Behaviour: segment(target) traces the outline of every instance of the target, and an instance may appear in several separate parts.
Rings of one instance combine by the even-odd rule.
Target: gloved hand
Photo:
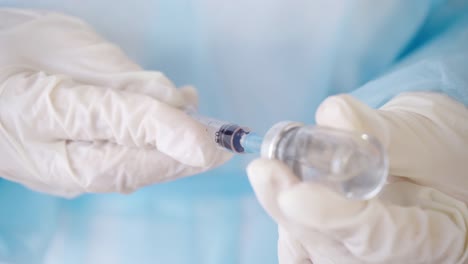
[[[192,88],[178,90],[162,73],[143,70],[125,56],[119,48],[101,38],[86,24],[78,19],[55,13],[8,9],[2,9],[0,13],[0,176],[23,184],[33,189],[57,195],[71,196],[85,192],[129,192],[139,187],[197,173],[217,165],[230,157],[219,150],[206,135],[203,127],[179,109],[196,103],[196,94]]]
[[[378,110],[372,109],[348,95],[330,97],[322,103],[316,114],[317,124],[326,126],[369,133],[378,137],[388,150],[390,166],[389,182],[377,198],[366,201],[348,200],[321,186],[310,182],[302,182],[280,161],[262,159],[252,162],[248,168],[249,177],[260,203],[279,225],[279,239],[278,246],[280,263],[424,263],[466,263],[468,259],[467,241],[468,213],[467,205],[468,199],[468,108],[441,93],[402,93]]]

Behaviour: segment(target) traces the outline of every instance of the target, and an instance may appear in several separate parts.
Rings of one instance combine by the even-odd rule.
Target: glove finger
[[[0,80],[4,79],[3,92],[0,98],[1,104],[0,121],[14,130],[15,134],[25,138],[47,141],[58,140],[76,140],[89,141],[108,140],[124,146],[133,147],[153,147],[181,163],[199,167],[214,166],[221,156],[225,158],[230,155],[217,148],[212,138],[208,137],[205,128],[185,113],[144,95],[118,91],[80,84],[63,77],[28,71],[14,68],[4,72],[3,79],[0,73]],[[16,120],[20,115],[22,120]],[[19,87],[24,87],[22,91]]]
[[[386,148],[392,147],[390,136],[393,128],[392,124],[393,120],[383,111],[379,112],[371,108],[349,95],[344,94],[342,95],[328,97],[325,101],[323,101],[316,112],[316,120],[318,125],[351,131],[356,131],[366,133],[376,136]]]
[[[297,221],[296,219],[287,215],[279,203],[283,192],[287,191],[291,188],[302,185],[299,180],[288,167],[279,161],[264,159],[259,159],[252,162],[247,168],[248,176],[259,202],[272,218],[277,222],[280,227],[280,236],[278,244],[278,248],[280,263],[306,263],[311,259],[318,259],[322,261],[328,258],[331,252],[336,255],[344,255],[342,246],[334,248],[330,250],[330,245],[336,245],[336,242],[318,231],[321,230],[314,229]],[[303,199],[297,202],[297,207],[309,203],[308,199]],[[326,201],[320,201],[326,205]],[[310,255],[313,251],[314,256]]]
[[[102,38],[85,22],[76,18],[52,12],[40,12],[13,10],[5,10],[1,13],[8,17],[9,24],[3,25],[11,29],[5,32],[4,42],[0,44],[1,50],[15,50],[15,52],[1,59],[2,65],[28,65],[32,68],[39,69],[52,74],[69,76],[77,82],[102,87],[143,94],[177,107],[183,106],[187,103],[182,93],[161,72],[153,71],[143,71],[141,67],[135,63],[118,47]],[[31,42],[27,40],[41,40]]]
[[[199,101],[197,90],[193,86],[189,85],[186,85],[181,87],[180,86],[179,90],[184,98],[184,108],[188,110],[197,110]]]
[[[177,88],[163,73],[155,71],[127,71],[125,72],[111,73],[93,72],[87,73],[89,72],[82,73],[83,76],[78,76],[76,72],[72,73],[74,75],[67,75],[73,77],[74,80],[83,83],[88,83],[98,87],[107,87],[112,89],[145,95],[175,107],[182,108],[188,105],[194,104],[193,97],[188,96],[187,91],[182,90]],[[196,93],[195,89],[191,87],[192,91],[190,93]]]
[[[283,214],[278,206],[277,198],[280,192],[292,185],[297,184],[299,180],[286,165],[277,160],[261,159],[257,159],[250,163],[247,168],[247,173],[251,184],[260,203],[270,216],[272,216],[279,225],[286,225],[288,224]]]
[[[66,147],[74,182],[78,185],[86,192],[119,192],[126,193],[131,192],[141,187],[156,183],[172,180],[188,175],[192,175],[198,173],[207,169],[207,167],[196,167],[184,165],[161,152],[152,149],[124,147],[108,142],[69,142]]]
[[[72,197],[87,192],[118,192],[127,193],[150,184],[163,182],[198,173],[209,169],[209,167],[196,167],[183,164],[152,148],[139,148],[122,146],[106,141],[87,142],[81,141],[58,141],[53,143],[33,142],[26,146],[24,158],[34,161],[31,166],[24,167],[27,174],[3,175],[8,179],[25,185],[32,189],[50,194],[67,197]],[[220,154],[217,163],[219,164],[225,161]]]
[[[348,95],[343,95],[331,97],[324,101],[317,111],[316,116],[318,124],[343,129],[365,132],[376,136],[386,146],[390,163],[390,175],[409,177],[422,184],[436,187],[456,196],[468,199],[466,192],[461,186],[466,186],[467,182],[465,177],[468,166],[466,162],[466,148],[468,144],[468,109],[463,105],[444,95],[436,93],[407,93],[399,96],[391,101],[380,110],[374,110]],[[407,158],[411,156],[411,163]]]
[[[398,194],[399,200],[407,206],[385,204],[377,199],[366,201],[354,201],[348,200],[320,186],[308,183],[304,183],[293,186],[282,192],[279,198],[279,203],[281,210],[289,219],[306,228],[317,230],[342,243],[353,255],[365,262],[384,262],[401,263],[409,259],[415,260],[419,263],[435,262],[459,263],[466,258],[465,237],[468,214],[466,205],[444,194],[429,188],[416,188],[414,184],[403,182],[392,184],[394,189],[390,191]]]

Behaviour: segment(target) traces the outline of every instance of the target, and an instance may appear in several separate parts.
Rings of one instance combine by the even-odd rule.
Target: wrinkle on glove
[[[187,115],[181,108],[197,105],[197,96],[195,90],[189,86],[178,90],[161,72],[145,71],[128,59],[119,48],[101,38],[86,24],[78,19],[55,13],[0,8],[0,91],[0,174],[7,179],[21,183],[35,190],[63,196],[71,196],[86,192],[129,192],[146,185],[195,174],[218,165],[227,160],[231,156],[218,149],[206,134],[204,127]]]
[[[279,161],[262,159],[252,162],[248,169],[249,178],[261,204],[280,226],[279,253],[280,263],[304,263],[308,260],[315,264],[328,263],[466,263],[468,259],[467,238],[468,216],[466,189],[468,185],[466,157],[468,142],[468,123],[468,108],[445,95],[434,93],[406,93],[395,98],[379,110],[374,110],[348,95],[334,96],[324,101],[317,111],[317,121],[319,125],[369,133],[379,138],[388,149],[390,165],[390,180],[378,197],[365,201],[349,200],[322,186],[311,182],[300,182],[290,169]]]

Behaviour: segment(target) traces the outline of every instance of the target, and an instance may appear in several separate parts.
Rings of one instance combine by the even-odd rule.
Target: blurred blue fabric
[[[312,123],[315,109],[326,96],[336,93],[350,92],[361,86],[354,94],[373,107],[378,107],[400,92],[415,90],[430,90],[444,92],[468,105],[467,75],[462,72],[468,65],[466,49],[468,45],[466,19],[468,1],[453,0],[413,1],[398,0],[376,1],[240,0],[236,1],[194,0],[125,1],[59,0],[2,0],[1,6],[56,10],[80,17],[95,27],[98,32],[122,47],[127,54],[145,68],[162,71],[178,85],[193,84],[199,89],[201,112],[206,115],[247,125],[262,133],[279,120],[295,120]],[[146,187],[130,195],[108,194],[85,195],[69,200],[36,193],[16,184],[0,179],[0,263],[174,263],[243,264],[276,263],[277,228],[257,203],[246,178],[244,169],[251,157],[236,157],[226,165],[204,174],[169,183]]]

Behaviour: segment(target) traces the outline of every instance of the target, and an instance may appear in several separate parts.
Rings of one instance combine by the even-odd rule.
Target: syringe
[[[199,122],[204,125],[209,137],[213,139],[218,146],[235,153],[260,153],[263,138],[257,134],[252,132],[248,127],[242,126],[236,124],[218,120],[203,116],[191,111],[188,111],[189,115]]]
[[[204,125],[208,134],[218,146],[235,153],[259,153],[265,158],[280,160],[288,166],[294,174],[303,180],[319,182],[351,199],[368,199],[376,195],[382,188],[386,181],[388,170],[388,163],[385,150],[376,137],[366,134],[316,126],[307,126],[301,123],[287,121],[278,123],[270,128],[264,138],[251,132],[249,128],[199,115],[193,112],[187,112],[194,118]]]

